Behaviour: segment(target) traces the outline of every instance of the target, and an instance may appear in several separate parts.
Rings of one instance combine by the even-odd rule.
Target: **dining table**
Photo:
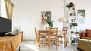
[[[40,47],[40,36],[43,35],[47,36],[47,35],[49,31],[50,30],[38,30],[39,40],[39,49]],[[66,31],[58,30],[58,35],[63,33],[65,38],[64,37],[64,41],[66,41],[66,33],[65,35]],[[64,46],[66,46],[66,43],[64,43]]]

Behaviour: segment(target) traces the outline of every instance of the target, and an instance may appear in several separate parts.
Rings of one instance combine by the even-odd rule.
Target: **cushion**
[[[91,30],[90,29],[86,29],[87,37],[91,37]]]

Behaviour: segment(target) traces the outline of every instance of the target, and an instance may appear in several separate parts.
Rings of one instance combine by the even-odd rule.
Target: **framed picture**
[[[46,23],[46,19],[52,20],[51,19],[51,11],[41,11],[41,15],[42,19],[41,18],[42,22],[42,23]]]
[[[85,23],[85,10],[83,9],[79,9],[81,10],[77,10],[78,19],[78,23],[82,23],[81,24]]]

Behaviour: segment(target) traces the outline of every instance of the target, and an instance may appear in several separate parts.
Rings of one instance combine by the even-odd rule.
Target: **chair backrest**
[[[63,27],[62,30],[68,30],[68,27]]]
[[[63,26],[62,31],[66,31],[66,33],[67,35],[68,27],[64,27]]]
[[[57,36],[58,32],[58,28],[49,28],[49,31],[48,36]]]
[[[37,37],[37,31],[35,26],[35,33]]]

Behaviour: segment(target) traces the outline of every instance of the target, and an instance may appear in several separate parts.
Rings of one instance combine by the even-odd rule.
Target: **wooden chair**
[[[58,28],[49,28],[49,32],[47,36],[46,37],[46,41],[47,39],[46,43],[48,44],[49,50],[50,48],[50,44],[51,46],[50,41],[54,41],[53,45],[54,43],[56,45],[56,49],[58,49],[57,36],[58,32]]]
[[[45,37],[47,36],[43,35],[40,35],[40,37],[39,36],[37,32],[36,27],[35,28],[36,39],[35,43],[39,43],[40,40],[38,39],[41,38],[42,38],[42,44],[46,45],[45,44]],[[43,41],[43,39],[44,39],[44,40]]]
[[[67,32],[68,28],[67,27],[63,27],[61,33],[59,30],[59,33],[57,37],[58,37],[58,44],[59,46],[59,42],[64,43],[64,47],[68,46],[67,45],[66,36],[67,36]],[[59,38],[61,38],[61,41],[59,41]],[[62,38],[64,38],[64,41],[62,41]]]

